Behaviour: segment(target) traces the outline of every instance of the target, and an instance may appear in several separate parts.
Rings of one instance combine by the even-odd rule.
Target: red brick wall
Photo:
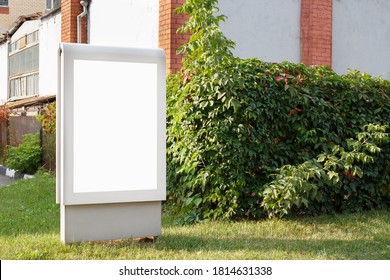
[[[167,67],[167,72],[175,72],[180,70],[182,57],[176,54],[177,49],[182,45],[187,42],[188,42],[189,36],[188,34],[176,34],[177,29],[184,24],[187,18],[185,15],[181,15],[174,13],[175,9],[183,4],[185,0],[159,0],[160,4],[159,11],[159,47],[164,49],[166,51]]]
[[[83,12],[83,8],[80,3],[80,0],[62,0],[61,5],[61,14],[62,19],[61,28],[62,32],[61,33],[61,41],[68,43],[77,43],[77,16]],[[86,17],[82,17],[82,26],[81,30],[82,36],[82,42],[85,43],[87,36],[86,21]]]
[[[304,64],[311,65],[315,65],[319,64],[331,66],[332,64],[332,0],[301,0],[301,60]]]
[[[9,14],[9,7],[0,7],[0,14]]]
[[[332,66],[332,0],[301,0],[301,61],[308,65],[313,65],[320,64]],[[182,57],[176,54],[177,49],[182,45],[188,41],[189,34],[176,34],[177,29],[186,21],[187,17],[174,13],[175,8],[181,6],[185,0],[159,0],[159,46],[166,50],[167,68],[168,72],[175,72],[180,70]],[[61,9],[62,15],[62,42],[77,42],[77,17],[82,11],[82,7],[79,0],[62,0],[62,5]],[[82,38],[82,42],[86,42],[86,25],[85,18],[83,18]]]
[[[332,66],[332,0],[301,0],[301,61],[308,65],[315,65],[319,64]],[[181,56],[176,54],[177,48],[188,41],[189,35],[177,34],[176,31],[185,21],[186,17],[182,15],[178,15],[173,12],[175,8],[181,5],[186,0],[160,0],[159,40],[160,47],[166,50],[167,60],[167,70],[172,73],[181,69]]]

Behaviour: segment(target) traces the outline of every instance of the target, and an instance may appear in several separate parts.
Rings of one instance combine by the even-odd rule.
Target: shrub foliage
[[[22,141],[19,146],[15,147],[9,146],[6,151],[6,166],[17,171],[21,173],[34,174],[38,169],[41,165],[41,159],[42,149],[40,143],[40,133],[38,132],[34,134],[25,134]]]
[[[35,118],[41,123],[42,131],[42,142],[41,144],[42,148],[42,163],[44,168],[50,170],[56,170],[56,103],[55,101],[45,105],[42,111]]]
[[[268,63],[255,59],[240,59],[232,55],[233,42],[224,37],[218,26],[225,16],[215,16],[218,11],[216,0],[197,1],[187,0],[178,11],[189,14],[190,18],[180,31],[192,33],[190,41],[179,50],[184,54],[182,73],[170,74],[167,83],[167,179],[169,200],[176,210],[184,215],[186,221],[191,222],[203,219],[232,218],[260,218],[271,212],[264,201],[273,179],[271,174],[296,171],[308,176],[312,168],[321,170],[327,174],[307,183],[322,186],[320,199],[313,205],[304,201],[294,207],[301,212],[326,213],[338,211],[355,211],[369,208],[389,206],[390,163],[390,149],[385,129],[390,122],[390,82],[355,71],[345,75],[338,75],[326,66],[308,66],[286,62],[280,63]],[[352,140],[364,146],[361,134],[368,133],[372,138],[375,133],[382,133],[382,140],[371,144],[382,151],[368,154],[372,159],[353,166],[360,169],[341,168],[324,170],[323,161],[329,162],[332,156],[342,158],[340,151],[344,150],[353,153],[356,148],[349,146]],[[328,185],[327,181],[338,177],[337,185]],[[367,131],[368,123],[377,130]],[[322,161],[325,154],[330,156]]]
[[[314,212],[350,211],[368,209],[376,205],[382,206],[381,198],[387,195],[385,188],[377,188],[375,187],[364,189],[360,186],[365,180],[361,180],[357,185],[352,182],[355,180],[362,179],[364,174],[363,170],[365,165],[375,162],[373,155],[380,153],[382,149],[377,146],[390,139],[386,131],[386,127],[372,124],[364,126],[365,131],[358,133],[357,139],[351,139],[347,140],[347,147],[348,151],[339,145],[333,145],[331,152],[320,154],[316,160],[309,160],[294,166],[286,165],[279,169],[273,181],[267,184],[263,194],[263,199],[262,206],[268,211],[269,217],[277,216],[281,217],[290,213],[292,209],[299,209],[299,211]]]
[[[36,116],[36,119],[41,122],[41,126],[43,131],[50,134],[55,134],[56,130],[56,103],[55,101],[45,105],[43,112],[40,114]]]

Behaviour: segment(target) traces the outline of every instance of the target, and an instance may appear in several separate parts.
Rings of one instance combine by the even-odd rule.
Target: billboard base
[[[87,241],[106,240],[130,238],[136,238],[150,236],[161,236],[161,201],[153,201],[151,202],[137,202],[123,203],[101,204],[79,205],[61,205],[61,241],[65,243],[70,243]]]

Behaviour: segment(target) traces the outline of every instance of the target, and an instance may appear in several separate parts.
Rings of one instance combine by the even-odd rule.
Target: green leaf
[[[185,205],[187,206],[191,205],[194,199],[195,198],[191,197],[189,198],[185,201]]]
[[[323,162],[327,159],[327,155],[325,154],[320,154],[317,159],[317,162]]]
[[[202,201],[202,199],[200,198],[196,198],[193,202],[196,207],[198,207]]]
[[[231,100],[231,103],[235,111],[237,111],[237,110],[240,106],[239,102],[235,99],[233,97]]]
[[[335,177],[338,177],[338,173],[337,173],[333,171],[329,171],[328,174],[327,172],[329,180],[331,180]]]

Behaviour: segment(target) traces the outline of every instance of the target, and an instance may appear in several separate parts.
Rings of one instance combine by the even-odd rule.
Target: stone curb
[[[18,179],[27,179],[34,178],[34,175],[32,175],[20,173],[12,169],[6,168],[5,166],[1,165],[0,166],[0,175],[4,175],[11,178]]]

